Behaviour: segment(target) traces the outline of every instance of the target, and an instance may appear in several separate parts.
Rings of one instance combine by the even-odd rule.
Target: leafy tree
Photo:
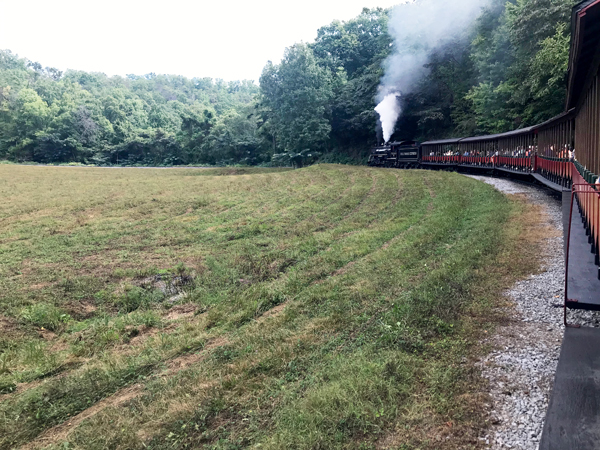
[[[381,8],[369,9],[365,7],[359,16],[347,22],[336,21],[329,25],[320,29],[316,41],[311,46],[320,65],[329,68],[332,75],[332,85],[333,93],[331,109],[331,147],[333,152],[358,158],[365,155],[369,147],[376,143],[376,131],[378,120],[374,107],[380,79],[383,74],[382,63],[389,54],[392,40],[387,31],[389,11]]]
[[[497,3],[495,9],[480,21],[479,34],[473,43],[473,56],[480,75],[480,83],[472,88],[467,98],[473,102],[478,124],[483,132],[498,132],[535,124],[550,118],[562,111],[566,86],[564,82],[568,61],[569,21],[573,0],[517,0],[513,2]]]
[[[250,105],[244,109],[239,110],[231,110],[226,114],[218,118],[207,139],[207,144],[214,163],[221,164],[227,164],[238,163],[252,165],[269,161],[271,157],[268,144],[261,137],[258,132],[259,118],[255,113],[254,105]]]
[[[285,153],[300,154],[305,151],[321,151],[327,148],[331,130],[330,117],[330,102],[333,95],[331,74],[328,69],[318,65],[312,50],[306,44],[297,44],[286,50],[285,55],[280,65],[276,66],[270,63],[266,66],[260,79],[262,94],[262,103],[275,136],[280,147]]]
[[[33,160],[39,136],[43,134],[44,130],[48,123],[50,116],[50,111],[47,104],[43,100],[33,89],[25,88],[20,91],[14,101],[12,110],[12,114],[7,114],[0,135],[4,154],[18,161],[22,161]]]
[[[182,158],[187,162],[208,163],[210,164],[214,162],[205,144],[205,142],[215,122],[216,113],[213,108],[196,103],[190,106],[185,107],[180,116],[182,121],[181,127],[178,136],[178,140],[184,150],[185,156]]]

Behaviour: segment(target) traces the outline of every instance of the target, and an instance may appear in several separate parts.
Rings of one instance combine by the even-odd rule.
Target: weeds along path
[[[9,183],[0,175],[0,208],[8,212],[0,224],[0,289],[0,311],[18,326],[18,332],[0,340],[0,448],[56,446],[70,448],[184,448],[188,446],[261,446],[265,448],[353,448],[397,437],[400,429],[407,444],[421,435],[412,428],[430,429],[436,438],[447,439],[445,422],[455,422],[451,438],[458,448],[468,448],[469,438],[480,430],[476,401],[464,401],[478,381],[474,368],[461,362],[470,355],[481,317],[497,292],[485,269],[510,248],[506,229],[520,210],[492,188],[454,174],[326,165],[288,172],[249,171],[239,175],[206,171],[119,171],[69,170],[69,180],[58,170],[21,167]],[[162,293],[157,285],[188,279],[177,296]]]

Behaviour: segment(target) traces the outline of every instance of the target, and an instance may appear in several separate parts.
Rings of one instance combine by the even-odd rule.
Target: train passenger
[[[565,144],[564,148],[559,154],[559,158],[563,159],[567,159],[568,157],[568,145]]]

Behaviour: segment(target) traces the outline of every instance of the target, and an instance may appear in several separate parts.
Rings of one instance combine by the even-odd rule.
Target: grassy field
[[[210,449],[398,449],[479,448],[478,434],[486,425],[480,406],[486,399],[474,360],[482,350],[478,342],[499,318],[493,313],[503,288],[513,279],[535,268],[532,260],[518,256],[525,224],[523,206],[482,183],[453,173],[390,170],[324,165],[295,171],[236,169],[191,170],[54,168],[2,165],[0,175],[0,448],[121,449],[205,448]]]

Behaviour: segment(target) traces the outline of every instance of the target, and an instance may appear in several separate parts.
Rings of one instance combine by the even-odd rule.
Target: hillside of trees
[[[367,9],[349,22],[334,22],[319,29],[316,41],[289,46],[280,64],[266,63],[258,86],[252,81],[237,82],[156,74],[122,77],[76,71],[61,72],[17,56],[7,50],[0,51],[0,159],[22,162],[55,163],[76,162],[103,165],[175,165],[186,164],[219,165],[230,164],[299,165],[319,160],[341,162],[360,161],[377,141],[376,97],[385,59],[394,50],[387,26],[391,11],[382,9]],[[569,44],[571,0],[494,0],[467,34],[429,56],[428,72],[411,93],[402,97],[403,111],[395,137],[419,140],[500,132],[539,123],[563,111]]]

